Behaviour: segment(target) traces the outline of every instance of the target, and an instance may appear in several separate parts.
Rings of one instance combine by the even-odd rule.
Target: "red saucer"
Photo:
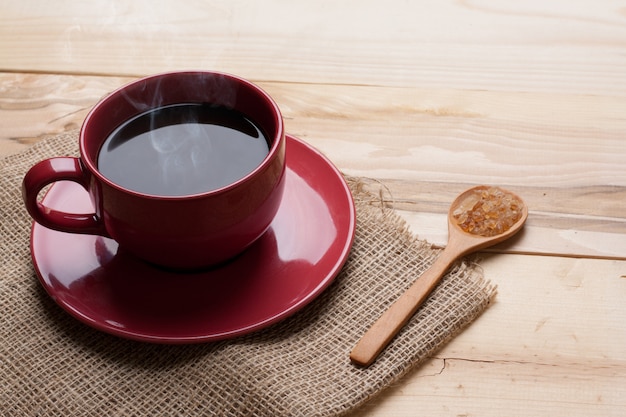
[[[64,309],[79,320],[99,330],[130,339],[163,343],[188,343],[220,340],[248,333],[271,325],[291,315],[315,299],[334,279],[347,259],[353,241],[356,224],[355,210],[351,194],[340,172],[320,153],[295,137],[287,136],[287,179],[284,196],[278,213],[269,230],[250,248],[228,264],[213,270],[196,273],[178,273],[157,268],[123,253],[115,241],[98,236],[71,234],[49,230],[35,223],[32,228],[31,243],[32,258],[40,281],[49,295]],[[75,183],[60,182],[55,184],[45,196],[46,205],[65,210],[93,212],[86,192]]]

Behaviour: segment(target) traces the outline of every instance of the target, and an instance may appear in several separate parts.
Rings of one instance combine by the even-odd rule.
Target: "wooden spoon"
[[[453,263],[459,258],[470,253],[493,245],[508,239],[520,230],[528,217],[528,209],[524,202],[517,196],[510,192],[499,188],[486,186],[479,186],[470,189],[459,195],[451,205],[448,215],[448,244],[430,268],[418,279],[412,285],[404,294],[391,305],[363,336],[350,353],[350,360],[357,365],[366,366],[370,365],[398,332],[414,314]],[[463,205],[467,206],[469,199],[474,198],[477,193],[488,193],[489,190],[503,193],[515,199],[519,207],[520,217],[511,225],[500,233],[490,236],[486,236],[470,233],[463,230],[456,219],[454,213],[466,210]]]

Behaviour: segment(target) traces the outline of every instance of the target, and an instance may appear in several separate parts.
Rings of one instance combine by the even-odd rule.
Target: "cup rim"
[[[254,83],[239,76],[219,71],[197,70],[183,70],[162,72],[139,78],[131,81],[117,88],[98,101],[89,111],[82,124],[79,134],[79,141],[80,161],[99,181],[125,193],[146,199],[165,200],[177,201],[194,199],[221,194],[237,187],[255,177],[270,165],[282,148],[285,140],[284,123],[280,109],[272,97],[264,90]],[[260,164],[255,167],[252,171],[236,181],[222,187],[199,193],[173,196],[145,193],[127,188],[109,179],[100,172],[95,161],[91,158],[86,150],[87,146],[86,128],[92,121],[98,111],[110,101],[114,99],[129,88],[142,83],[165,77],[187,76],[192,75],[208,75],[228,78],[232,81],[242,84],[255,91],[270,108],[273,120],[276,126],[276,132],[272,138],[271,145],[268,153]]]

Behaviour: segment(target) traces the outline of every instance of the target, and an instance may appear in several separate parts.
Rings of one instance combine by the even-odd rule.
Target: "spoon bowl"
[[[363,336],[350,353],[351,362],[361,366],[369,366],[389,343],[397,333],[415,313],[454,262],[461,257],[504,241],[520,231],[528,216],[528,208],[521,198],[510,192],[500,188],[481,185],[469,189],[458,196],[451,205],[448,215],[448,243],[430,268],[423,273],[382,315]]]
[[[513,193],[499,188],[480,185],[469,189],[459,195],[453,202],[450,207],[448,214],[448,243],[446,248],[450,250],[455,249],[457,258],[468,254],[494,245],[504,241],[510,238],[521,230],[528,216],[528,209],[526,205],[520,197]],[[459,222],[455,217],[456,212],[463,209],[463,204],[477,194],[482,194],[487,193],[491,190],[497,190],[498,193],[508,196],[514,201],[518,202],[519,206],[517,209],[518,217],[507,227],[498,233],[490,236],[485,236],[480,234],[467,232],[460,226]]]

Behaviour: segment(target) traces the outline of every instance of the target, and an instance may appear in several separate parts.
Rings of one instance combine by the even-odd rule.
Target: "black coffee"
[[[178,104],[154,109],[129,120],[116,129],[105,141],[98,156],[98,168],[105,177],[125,188],[152,195],[177,196],[201,193],[220,188],[241,179],[259,166],[269,151],[267,139],[259,127],[242,114],[233,110],[206,104]]]

